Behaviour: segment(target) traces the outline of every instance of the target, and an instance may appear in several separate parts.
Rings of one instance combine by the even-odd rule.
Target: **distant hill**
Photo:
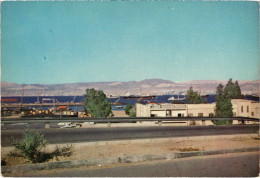
[[[37,96],[38,94],[41,96],[76,95],[84,95],[86,88],[93,88],[102,90],[108,95],[112,95],[114,96],[130,94],[145,95],[153,95],[172,94],[185,93],[191,86],[198,92],[211,94],[215,93],[216,88],[219,83],[225,85],[228,81],[206,80],[197,80],[182,82],[173,82],[168,80],[156,79],[147,79],[140,81],[118,82],[100,82],[78,83],[56,84],[25,84],[24,91],[24,96]],[[19,84],[7,82],[1,82],[1,96],[22,96],[23,85]],[[259,94],[259,80],[255,81],[238,81],[242,91],[242,93],[255,94]]]

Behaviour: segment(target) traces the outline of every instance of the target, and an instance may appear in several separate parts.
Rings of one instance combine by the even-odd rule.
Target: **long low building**
[[[139,117],[189,117],[187,116],[194,117],[214,117],[215,115],[215,111],[216,103],[206,104],[171,104],[167,103],[159,104],[143,104],[137,103],[136,106],[136,116]],[[260,118],[260,103],[251,100],[239,99],[232,99],[231,102],[232,102],[233,112],[233,116],[236,117],[240,116],[245,117]]]

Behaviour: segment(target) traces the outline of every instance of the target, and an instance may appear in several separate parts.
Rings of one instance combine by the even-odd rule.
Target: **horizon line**
[[[235,80],[232,78],[227,79],[223,80],[219,79],[200,79],[192,80],[178,81],[174,81],[165,79],[157,78],[148,78],[150,79],[137,80],[121,81],[102,81],[86,82],[88,81],[82,82],[76,82],[54,83],[19,83],[8,81],[1,81],[1,85],[3,82],[8,83],[23,85],[23,84],[26,85],[56,85],[69,84],[86,83],[104,83],[117,82],[121,83],[130,82],[139,82],[147,80],[161,80],[170,81],[174,83],[190,82],[195,81],[223,81],[221,82],[228,81],[230,79],[232,79],[234,81],[258,81],[258,83],[260,79],[252,80]]]

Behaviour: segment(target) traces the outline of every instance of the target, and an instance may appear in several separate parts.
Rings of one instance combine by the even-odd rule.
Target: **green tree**
[[[130,109],[129,113],[130,117],[136,117],[136,111],[135,107],[134,107]]]
[[[229,79],[229,80],[224,89],[224,93],[227,98],[233,99],[237,99],[241,98],[242,94],[241,96],[241,90],[239,86],[238,81],[235,81],[235,83],[231,80],[233,79]]]
[[[200,95],[196,92],[194,92],[192,87],[189,87],[191,88],[187,91],[186,96],[187,94],[186,99],[186,100],[188,104],[196,104],[205,103],[205,102]]]
[[[130,110],[134,107],[130,104],[127,104],[126,108],[125,109],[125,113],[128,115],[130,115]]]
[[[83,96],[85,97],[84,102],[84,108],[87,113],[91,114],[91,116],[96,117],[105,117],[113,115],[112,111],[111,106],[106,96],[102,90],[98,90],[98,91],[92,88],[93,89],[86,89],[86,94]]]
[[[233,115],[233,110],[231,101],[230,96],[232,95],[230,91],[229,93],[229,90],[225,88],[224,87],[222,84],[219,84],[216,90],[216,101],[215,114],[216,116],[227,117],[232,117]],[[221,121],[215,121],[215,124],[219,125],[223,125],[230,124],[233,122],[231,121],[227,121],[223,120]],[[233,88],[230,86],[233,84],[229,83],[229,88]]]
[[[225,94],[224,90],[224,86],[221,84],[219,84],[217,88],[216,101],[216,106],[215,110],[216,116],[231,117],[233,116],[232,107],[231,99],[229,98],[227,94]]]
[[[231,117],[233,116],[231,99],[237,99],[241,98],[241,91],[238,81],[233,82],[230,78],[225,87],[221,84],[218,85],[216,93],[216,106],[215,110],[216,116],[222,116]]]

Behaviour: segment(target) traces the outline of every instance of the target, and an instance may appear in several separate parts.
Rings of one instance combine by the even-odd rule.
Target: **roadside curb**
[[[243,148],[231,149],[219,150],[205,151],[183,152],[174,153],[170,154],[159,155],[155,155],[147,154],[149,155],[130,156],[126,156],[111,158],[96,159],[88,160],[82,160],[64,161],[52,162],[48,163],[30,164],[23,165],[9,166],[1,166],[2,173],[21,173],[40,170],[48,170],[60,168],[74,168],[84,166],[100,166],[112,164],[123,163],[132,163],[149,161],[158,160],[162,160],[167,159],[167,160],[183,158],[198,156],[216,155],[221,154],[231,153],[248,152],[259,151],[259,147],[252,147],[250,148]]]
[[[195,136],[190,136],[178,137],[158,138],[135,139],[119,140],[112,141],[114,140],[108,141],[92,141],[88,142],[72,143],[67,143],[49,144],[47,147],[63,146],[65,146],[69,144],[73,144],[75,146],[79,145],[84,146],[105,146],[112,145],[125,144],[123,145],[129,144],[148,143],[153,143],[170,142],[189,141],[209,140],[216,139],[223,139],[242,138],[255,137],[259,137],[258,133],[253,133],[251,134],[247,134],[221,135],[215,135]],[[14,149],[14,146],[8,146],[4,147],[1,147],[3,152],[3,150]]]

